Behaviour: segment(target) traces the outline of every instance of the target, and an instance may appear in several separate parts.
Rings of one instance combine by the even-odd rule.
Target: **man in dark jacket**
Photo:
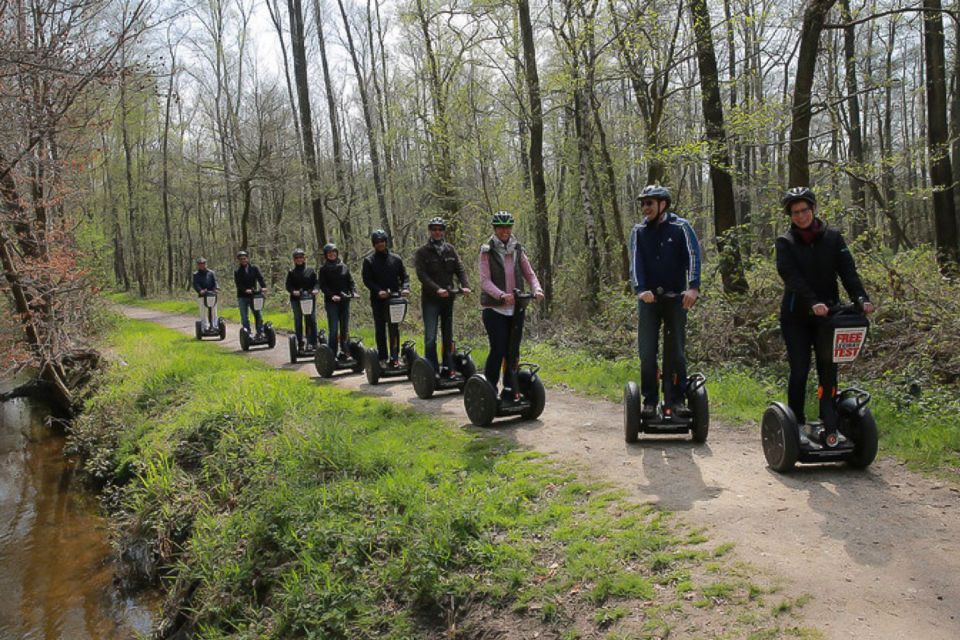
[[[817,202],[814,192],[805,186],[789,189],[782,201],[785,213],[790,216],[791,228],[776,240],[776,265],[785,287],[780,310],[780,327],[786,346],[790,369],[788,385],[788,403],[800,425],[805,423],[805,397],[811,357],[819,326],[816,318],[828,315],[830,306],[839,303],[838,276],[852,300],[863,299],[863,311],[869,315],[873,309],[856,269],[854,260],[840,232],[816,217]],[[830,432],[837,426],[834,401],[837,391],[837,364],[822,358],[817,354],[819,412],[825,428]]]
[[[192,285],[199,297],[200,314],[203,331],[208,331],[210,322],[205,307],[204,296],[207,292],[215,292],[219,290],[215,274],[212,270],[208,270],[206,258],[200,257],[196,260],[197,269],[192,276]]]
[[[657,385],[657,356],[660,325],[664,326],[663,387],[665,413],[686,417],[690,414],[685,402],[686,386],[685,333],[687,312],[696,302],[700,285],[700,249],[696,234],[689,223],[671,211],[671,196],[669,190],[659,185],[651,185],[644,188],[638,197],[644,217],[643,221],[634,227],[630,238],[631,260],[631,282],[638,299],[638,344],[641,363],[641,388],[644,417],[653,417],[656,413],[659,391]]]
[[[453,375],[449,360],[453,350],[453,318],[454,298],[451,294],[455,276],[463,293],[470,292],[463,264],[453,246],[445,240],[445,221],[438,216],[428,222],[429,237],[428,242],[417,250],[414,257],[415,270],[422,286],[422,311],[424,331],[425,357],[438,373]],[[439,321],[442,343],[442,369],[437,357],[436,346],[438,323]]]
[[[258,267],[249,263],[248,253],[242,250],[237,253],[238,268],[233,272],[237,291],[238,304],[243,328],[250,332],[249,312],[253,307],[252,303],[254,292],[258,290],[265,295],[267,291],[264,279]],[[256,325],[256,329],[258,338],[262,337],[263,327],[262,312],[253,309]]]
[[[339,256],[339,250],[335,244],[329,243],[323,247],[324,261],[319,271],[319,285],[324,295],[324,302],[328,323],[328,344],[339,360],[345,360],[348,356],[350,302],[355,291],[355,282],[349,269]]]
[[[409,278],[401,258],[387,249],[387,232],[377,229],[370,235],[374,250],[364,258],[362,268],[362,278],[365,285],[369,290],[373,316],[378,354],[381,361],[388,360],[387,337],[387,325],[389,325],[389,358],[391,366],[399,366],[399,325],[389,322],[389,299],[392,293],[398,292],[402,296],[409,295]]]
[[[303,328],[304,316],[300,303],[302,295],[305,292],[316,298],[318,291],[318,279],[316,271],[306,265],[305,251],[297,247],[293,252],[294,267],[288,271],[285,282],[285,288],[290,296],[290,302],[293,313],[295,334],[300,350],[304,351],[304,332]],[[317,339],[316,300],[314,300],[314,313],[306,317],[306,332],[307,342],[312,348],[316,347]]]

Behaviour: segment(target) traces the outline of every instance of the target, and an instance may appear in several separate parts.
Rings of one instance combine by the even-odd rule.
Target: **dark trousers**
[[[431,298],[423,297],[422,302],[422,313],[424,324],[424,335],[425,357],[433,366],[435,371],[439,371],[439,364],[436,347],[438,324],[440,329],[442,345],[442,363],[444,367],[450,368],[450,359],[453,349],[453,338],[452,334],[454,301],[452,297],[446,299],[440,298]]]
[[[387,333],[389,329],[389,359],[395,359],[399,357],[399,324],[389,322],[389,301],[377,299],[371,301],[377,348],[379,360],[388,360]]]
[[[491,309],[483,309],[482,318],[489,342],[489,352],[484,369],[484,375],[490,383],[496,389],[499,381],[501,368],[504,372],[504,388],[517,392],[517,385],[516,374],[519,361],[519,351],[524,321],[524,312],[521,308],[512,316],[506,316]],[[511,344],[511,334],[516,331],[513,343]]]
[[[299,299],[295,298],[291,298],[291,307],[293,312],[294,322],[294,328],[297,341],[302,344],[304,337],[304,320],[306,323],[306,332],[307,340],[310,345],[316,346],[317,340],[317,330],[316,313],[306,316],[302,312]]]
[[[253,311],[255,320],[257,333],[262,333],[263,329],[263,323],[262,312],[253,309],[253,302],[252,298],[244,297],[238,297],[238,305],[241,318],[241,324],[248,332],[250,331],[249,312]]]
[[[816,319],[780,318],[781,330],[786,346],[790,370],[788,384],[788,404],[801,425],[806,421],[805,410],[806,389],[811,361],[811,352],[814,348],[820,325]],[[836,412],[833,400],[837,393],[837,366],[829,355],[817,353],[816,362],[818,381],[819,410],[820,418],[826,426],[836,427]]]
[[[331,350],[336,354],[339,345],[342,351],[346,352],[346,350],[349,333],[350,299],[341,297],[341,302],[325,301],[325,308],[328,324],[328,344]]]
[[[666,404],[684,404],[687,374],[685,356],[685,329],[687,312],[682,306],[682,299],[677,297],[664,299],[652,303],[638,302],[638,347],[641,366],[641,390],[644,405],[657,405],[659,395],[658,384],[658,354],[660,327],[663,326],[663,339],[664,347],[662,377],[663,397]]]

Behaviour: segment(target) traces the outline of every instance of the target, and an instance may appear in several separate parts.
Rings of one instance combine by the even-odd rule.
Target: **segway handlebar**
[[[339,294],[341,298],[349,298],[347,299],[355,298],[359,298],[360,294],[355,291],[351,292],[340,292]]]
[[[677,298],[682,296],[682,293],[673,292],[669,292],[665,291],[663,287],[657,287],[655,291],[653,292],[656,300],[669,299]]]
[[[845,314],[853,312],[859,314],[864,313],[864,304],[866,303],[866,299],[861,296],[854,301],[845,303],[836,303],[828,306],[828,316],[831,316],[839,314]]]

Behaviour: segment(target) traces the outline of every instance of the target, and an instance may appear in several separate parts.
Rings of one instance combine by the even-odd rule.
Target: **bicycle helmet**
[[[244,250],[241,250],[237,252],[236,256],[237,258],[244,257],[248,257],[248,253]]]
[[[327,243],[322,249],[324,256],[331,251],[335,251],[339,252],[337,246],[333,243]]]
[[[443,218],[438,216],[439,217],[434,217],[429,220],[427,225],[429,230],[430,229],[435,226],[439,226],[442,230],[446,228],[446,223]]]
[[[380,241],[386,242],[388,238],[387,233],[381,229],[377,229],[372,232],[370,237],[373,244],[375,244]]]
[[[506,211],[499,211],[493,214],[491,222],[493,226],[513,226],[515,222],[512,214]]]
[[[302,248],[297,248],[293,251],[292,255],[294,258],[299,257],[305,257],[305,252]]]
[[[785,213],[790,213],[790,208],[793,203],[801,201],[805,201],[813,207],[817,205],[815,193],[807,187],[802,186],[800,187],[794,187],[788,190],[784,195],[782,199],[782,203]]]
[[[201,256],[196,259],[196,263],[199,264],[206,264],[207,262],[206,258]]]
[[[659,200],[665,200],[670,205],[672,201],[672,198],[669,190],[663,186],[654,184],[654,185],[645,186],[637,197],[638,201],[651,198]]]

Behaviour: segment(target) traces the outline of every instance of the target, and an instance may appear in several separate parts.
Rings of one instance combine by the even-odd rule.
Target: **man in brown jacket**
[[[445,240],[445,221],[439,217],[434,217],[427,223],[430,236],[428,242],[417,250],[414,257],[415,270],[422,286],[422,312],[425,330],[424,341],[426,359],[431,363],[439,375],[453,375],[449,360],[453,350],[453,339],[452,334],[454,297],[451,292],[454,288],[454,275],[459,282],[460,291],[465,294],[470,292],[463,264],[453,246]],[[438,322],[442,339],[442,368],[437,358],[436,345]]]

